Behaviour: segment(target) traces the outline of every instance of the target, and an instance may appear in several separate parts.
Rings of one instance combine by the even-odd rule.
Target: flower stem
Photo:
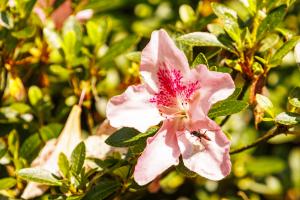
[[[231,156],[233,154],[239,153],[246,150],[256,146],[261,143],[264,142],[277,135],[285,133],[289,130],[288,129],[286,126],[276,126],[271,129],[264,135],[256,140],[256,141],[251,144],[245,146],[237,149],[235,149],[231,151],[230,152]]]

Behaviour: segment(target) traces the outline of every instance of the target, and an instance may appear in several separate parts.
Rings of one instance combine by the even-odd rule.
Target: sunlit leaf
[[[37,168],[26,168],[19,170],[17,174],[21,178],[28,181],[31,181],[47,185],[59,186],[62,185],[62,182],[61,182],[52,175],[51,172],[48,171],[43,169]]]
[[[247,108],[248,104],[247,102],[238,100],[226,100],[217,103],[213,105],[208,114],[209,117],[212,118],[220,116],[225,116],[240,112],[246,108]]]

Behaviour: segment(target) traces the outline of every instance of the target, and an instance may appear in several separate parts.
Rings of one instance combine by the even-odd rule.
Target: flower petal
[[[211,180],[219,180],[223,178],[229,174],[231,170],[231,164],[229,154],[230,142],[221,130],[220,127],[211,120],[207,118],[207,121],[198,122],[194,125],[193,130],[208,130],[204,133],[209,139],[202,138],[200,139],[195,136],[193,136],[190,132],[186,131],[183,133],[178,133],[177,136],[178,142],[184,163],[186,167],[202,176]]]
[[[203,111],[207,114],[212,104],[213,104],[221,100],[223,100],[230,96],[234,91],[235,87],[234,83],[231,77],[228,73],[224,73],[212,71],[209,71],[205,65],[199,65],[197,68],[192,70],[190,76],[191,79],[200,81],[199,82],[200,86],[199,92],[200,92],[199,104],[198,105],[202,107]]]
[[[183,52],[178,49],[172,39],[168,36],[167,32],[162,29],[161,30],[152,32],[150,41],[147,45],[143,50],[141,55],[141,59],[140,72],[145,82],[150,89],[152,89],[152,92],[158,92],[158,87],[159,89],[157,74],[159,66],[167,66],[168,68],[177,69],[181,71],[184,74],[190,71],[187,59]]]
[[[176,128],[175,124],[169,121],[164,121],[164,122],[161,128],[154,137],[148,138],[146,147],[142,154],[139,158],[135,167],[134,176],[135,181],[140,185],[144,185],[148,183],[154,179],[160,174],[173,165],[177,165],[179,163],[179,159],[180,153],[176,136],[175,132]]]
[[[109,100],[107,107],[107,116],[112,126],[117,128],[124,127],[131,127],[135,128],[141,132],[145,132],[149,127],[157,124],[163,119],[160,114],[155,104],[150,102],[151,96],[146,89],[144,85],[138,85],[136,86],[132,86],[128,87],[126,91],[122,94],[114,97]]]

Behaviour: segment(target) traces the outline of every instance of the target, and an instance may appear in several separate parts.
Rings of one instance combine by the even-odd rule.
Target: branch
[[[239,153],[246,150],[256,146],[261,143],[266,141],[275,136],[281,134],[286,133],[288,129],[286,126],[276,126],[271,129],[263,136],[259,138],[254,142],[253,143],[237,149],[230,151],[230,154],[234,154]]]

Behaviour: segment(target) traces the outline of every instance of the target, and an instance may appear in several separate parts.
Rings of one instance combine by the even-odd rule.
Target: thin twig
[[[266,134],[259,138],[254,142],[253,143],[240,148],[230,151],[230,154],[234,154],[239,153],[246,150],[256,146],[261,143],[268,140],[273,137],[280,134],[286,133],[288,128],[285,126],[275,126],[266,133]]]

